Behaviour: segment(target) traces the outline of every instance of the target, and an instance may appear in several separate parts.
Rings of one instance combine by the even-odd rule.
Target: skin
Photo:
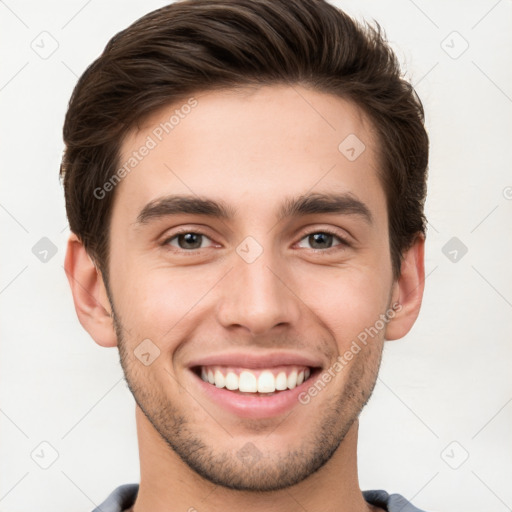
[[[75,235],[70,237],[65,265],[80,322],[100,346],[119,346],[124,372],[137,402],[136,412],[141,468],[140,488],[134,512],[245,510],[330,512],[379,510],[365,503],[359,487],[356,461],[358,415],[371,394],[376,380],[384,341],[403,337],[415,322],[422,302],[424,274],[424,241],[421,235],[405,254],[399,279],[393,280],[388,235],[386,199],[378,174],[377,141],[371,124],[354,104],[337,97],[302,87],[269,86],[195,94],[198,105],[117,185],[110,229],[110,255],[108,293],[102,276]],[[283,351],[299,352],[320,360],[325,371],[344,353],[361,332],[373,325],[395,302],[401,305],[398,312],[308,405],[297,405],[287,414],[261,419],[241,419],[205,397],[187,366],[196,357],[239,350],[256,354]],[[316,213],[277,220],[277,213],[284,199],[309,193],[347,193],[365,204],[371,215],[371,222],[355,213]],[[189,214],[169,215],[138,222],[140,211],[151,202],[170,194],[184,194],[222,201],[235,211],[231,220]],[[180,105],[172,105],[154,114],[123,141],[122,162]],[[355,161],[349,161],[337,147],[350,134],[356,134],[367,148]],[[135,357],[134,349],[148,337],[161,353],[148,367]],[[235,249],[249,235],[262,247],[262,254],[250,264]],[[261,455],[254,465],[243,464],[236,453],[251,442]],[[200,249],[192,252],[176,232],[178,227],[205,236],[195,240]],[[308,235],[333,230],[336,235],[317,244]]]

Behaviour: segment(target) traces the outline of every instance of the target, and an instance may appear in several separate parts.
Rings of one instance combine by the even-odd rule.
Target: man
[[[146,512],[177,511],[418,511],[400,495],[359,489],[356,459],[358,416],[371,395],[376,380],[384,341],[403,337],[415,323],[421,304],[424,276],[424,207],[428,144],[421,103],[410,85],[401,79],[399,66],[378,28],[362,27],[330,4],[316,0],[193,0],[178,2],[148,14],[114,37],[77,83],[63,127],[66,150],[61,169],[71,230],[65,265],[80,322],[100,346],[118,346],[122,367],[136,402],[141,482],[117,488],[97,510]]]

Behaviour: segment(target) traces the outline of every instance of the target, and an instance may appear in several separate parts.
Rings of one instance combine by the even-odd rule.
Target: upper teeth
[[[280,390],[293,389],[309,377],[311,372],[309,368],[301,367],[287,367],[286,369],[274,370],[265,369],[261,370],[241,369],[228,369],[225,367],[211,366],[213,367],[201,367],[201,376],[203,380],[220,388],[225,388],[229,390],[237,390],[244,392],[272,393]]]

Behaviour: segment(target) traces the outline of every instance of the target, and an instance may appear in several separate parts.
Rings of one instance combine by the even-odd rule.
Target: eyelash
[[[350,245],[348,241],[337,233],[328,229],[324,229],[322,230],[314,230],[303,234],[299,241],[300,242],[311,235],[319,233],[334,236],[332,237],[337,238],[340,243],[326,249],[308,249],[317,253],[325,253],[334,250],[346,249]],[[187,234],[193,234],[202,236],[211,239],[205,233],[188,229],[184,229],[175,233],[170,237],[167,238],[163,241],[162,246],[170,247],[170,242],[175,239],[180,235]],[[174,252],[192,254],[196,253],[207,248],[191,249],[183,249],[172,246]]]
[[[350,247],[348,240],[344,237],[332,230],[326,229],[321,230],[314,230],[306,233],[300,238],[299,242],[310,236],[314,234],[319,234],[319,233],[328,235],[332,236],[337,239],[340,243],[326,249],[308,249],[317,253],[325,253],[333,251],[347,249],[345,248]]]

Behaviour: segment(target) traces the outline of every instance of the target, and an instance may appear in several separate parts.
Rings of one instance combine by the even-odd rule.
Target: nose
[[[271,250],[264,250],[260,256],[254,261],[246,260],[237,253],[233,255],[234,268],[230,271],[228,277],[223,284],[223,290],[217,308],[218,320],[225,328],[232,329],[236,327],[244,329],[254,336],[260,336],[269,333],[274,329],[295,326],[298,321],[300,313],[300,299],[293,291],[293,280],[290,272],[286,270],[285,265]]]

